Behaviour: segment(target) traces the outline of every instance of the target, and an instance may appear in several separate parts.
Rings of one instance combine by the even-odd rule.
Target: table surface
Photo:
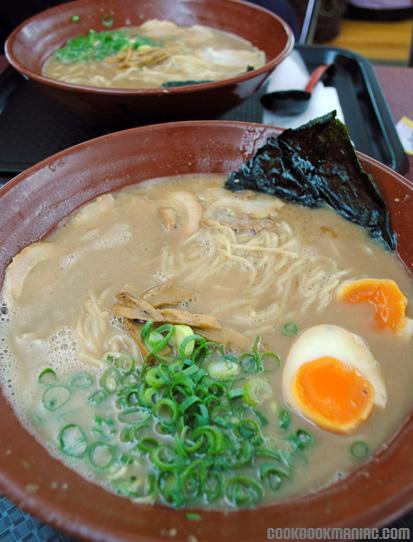
[[[41,525],[34,519],[27,515],[23,516],[16,506],[0,497],[0,502],[3,514],[0,518],[0,541],[11,542],[17,541],[38,542],[66,542],[71,539],[56,532],[46,525]],[[404,115],[413,118],[413,68],[408,68],[381,66],[375,66],[376,73],[389,103],[395,123]],[[391,525],[395,527],[409,527],[413,530],[413,512],[404,516]],[[409,156],[409,170],[405,176],[413,183],[413,156]],[[8,64],[0,54],[0,73]],[[7,506],[7,514],[4,513]]]

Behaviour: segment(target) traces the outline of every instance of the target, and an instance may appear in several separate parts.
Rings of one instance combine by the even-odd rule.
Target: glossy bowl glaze
[[[123,125],[135,125],[140,122],[217,117],[236,106],[255,92],[263,83],[279,63],[290,53],[294,41],[292,31],[282,20],[269,11],[245,2],[237,0],[78,0],[44,11],[21,24],[8,38],[5,49],[7,58],[12,66],[52,96],[91,119]],[[266,53],[267,63],[261,68],[221,81],[168,89],[114,89],[91,87],[66,83],[43,76],[41,72],[44,61],[70,38],[85,33],[91,28],[105,30],[102,21],[105,16],[112,16],[114,23],[112,28],[133,25],[139,25],[151,18],[166,19],[182,25],[202,24],[234,33],[247,39]],[[72,15],[80,18],[78,23],[71,22]]]
[[[202,511],[202,521],[189,521],[184,510],[176,511],[159,505],[151,506],[138,505],[106,491],[84,479],[52,457],[21,425],[4,396],[0,392],[0,491],[26,510],[72,535],[95,541],[116,541],[151,542],[167,540],[171,529],[176,529],[176,535],[169,539],[179,542],[189,542],[193,534],[198,542],[256,542],[267,540],[267,528],[286,527],[351,527],[374,526],[388,522],[407,510],[413,503],[413,418],[409,419],[389,447],[384,450],[348,478],[314,494],[260,507],[227,513],[216,511]],[[3,279],[5,268],[13,256],[26,245],[43,237],[74,209],[98,195],[155,177],[195,173],[226,173],[240,166],[275,130],[261,125],[230,122],[208,121],[174,123],[137,128],[109,135],[75,146],[45,160],[19,175],[0,191],[0,285]],[[394,228],[398,235],[400,256],[410,270],[413,265],[413,245],[410,238],[413,227],[413,186],[401,176],[370,158],[360,155],[364,167],[373,174],[390,206]]]

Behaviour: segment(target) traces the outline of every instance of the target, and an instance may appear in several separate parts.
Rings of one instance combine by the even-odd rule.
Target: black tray
[[[0,179],[4,181],[42,159],[68,147],[97,136],[114,131],[110,127],[88,124],[76,114],[32,88],[31,84],[14,72],[12,68],[7,68],[0,77],[0,109],[5,108],[0,115]],[[334,85],[337,89],[344,114],[348,123],[351,137],[357,149],[371,156],[402,173],[407,171],[408,163],[398,137],[390,111],[370,63],[362,57],[349,51],[318,46],[297,46],[310,71],[319,64],[335,62],[337,72],[326,84]],[[241,105],[221,118],[226,119],[261,122],[262,112],[259,100],[262,90]]]

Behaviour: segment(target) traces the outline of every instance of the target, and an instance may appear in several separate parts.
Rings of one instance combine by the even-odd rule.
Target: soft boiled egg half
[[[323,429],[338,433],[348,433],[355,429],[370,416],[374,407],[385,408],[387,401],[386,390],[380,368],[364,340],[359,336],[335,325],[318,325],[305,330],[294,343],[287,357],[282,376],[282,387],[284,398],[293,409]]]
[[[373,315],[375,326],[378,330],[382,330],[386,329],[399,336],[406,341],[410,339],[413,333],[413,320],[406,317],[407,300],[395,281],[388,279],[381,279],[367,278],[363,279],[343,282],[338,289],[336,294],[338,301],[354,304],[369,304],[373,309]]]

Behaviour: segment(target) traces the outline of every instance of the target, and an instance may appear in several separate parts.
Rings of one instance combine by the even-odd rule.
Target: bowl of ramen
[[[411,359],[412,347],[413,252],[410,236],[413,221],[411,184],[392,170],[363,155],[355,155],[345,129],[331,114],[299,129],[282,132],[262,125],[216,121],[181,122],[132,129],[105,136],[62,151],[17,176],[0,191],[1,293],[0,351],[1,464],[0,491],[26,510],[75,536],[90,540],[256,541],[279,527],[363,527],[384,524],[413,504]]]
[[[236,106],[256,91],[275,68],[291,51],[294,39],[290,28],[278,17],[265,9],[237,0],[211,0],[193,1],[179,0],[173,3],[167,0],[142,1],[78,0],[45,11],[24,22],[9,37],[6,44],[6,55],[11,65],[43,90],[75,109],[95,119],[124,124],[155,120],[216,117]]]

